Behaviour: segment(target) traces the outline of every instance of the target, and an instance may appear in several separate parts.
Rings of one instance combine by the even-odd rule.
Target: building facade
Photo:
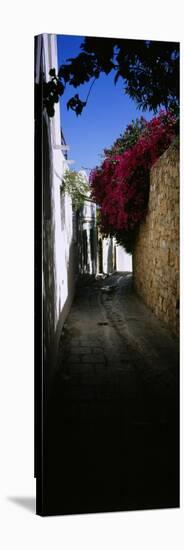
[[[78,237],[79,259],[79,270],[81,274],[96,274],[97,268],[97,236],[96,213],[96,205],[90,198],[90,191],[89,191],[81,209],[78,218]],[[84,170],[79,172],[83,177],[87,183],[88,181],[88,177]]]
[[[65,192],[62,184],[63,176],[69,165],[67,158],[67,148],[61,128],[60,111],[59,102],[55,106],[55,114],[53,118],[49,118],[45,110],[41,108],[40,121],[42,132],[41,138],[42,146],[42,153],[41,181],[36,181],[35,194],[37,194],[37,186],[41,186],[42,216],[42,282],[43,300],[42,304],[43,324],[43,351],[44,371],[48,381],[56,364],[58,345],[63,325],[70,308],[74,294],[75,283],[77,275],[77,248],[73,233],[73,214],[71,197]],[[49,72],[52,67],[58,70],[57,39],[55,34],[44,34],[36,37],[35,50],[35,81],[37,86],[41,85],[43,77],[46,81],[50,80]]]
[[[98,273],[103,273],[108,275],[116,271],[123,272],[132,272],[132,255],[127,253],[123,247],[117,244],[115,237],[103,237],[98,230],[98,248],[97,265],[97,269]]]

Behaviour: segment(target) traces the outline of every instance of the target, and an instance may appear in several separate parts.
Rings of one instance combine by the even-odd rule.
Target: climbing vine
[[[139,224],[146,214],[149,195],[149,176],[151,168],[160,155],[165,151],[172,141],[176,134],[175,129],[176,119],[172,112],[160,111],[159,115],[148,122],[144,120],[132,124],[128,126],[124,134],[113,145],[111,150],[105,150],[105,158],[100,167],[96,167],[90,174],[90,181],[92,192],[92,199],[100,206],[101,228],[104,234],[114,235],[120,244],[122,244],[128,252],[132,252],[136,233]]]
[[[80,209],[83,205],[84,201],[89,200],[90,202],[90,198],[88,197],[89,191],[89,185],[85,178],[83,174],[79,172],[67,170],[64,175],[63,180],[63,190],[69,194],[71,196],[73,208],[76,210]]]

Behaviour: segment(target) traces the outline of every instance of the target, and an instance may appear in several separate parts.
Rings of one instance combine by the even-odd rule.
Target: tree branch
[[[96,78],[95,76],[94,80],[93,80],[88,92],[86,99],[86,105],[88,100],[88,99],[91,92],[91,90],[96,80]]]

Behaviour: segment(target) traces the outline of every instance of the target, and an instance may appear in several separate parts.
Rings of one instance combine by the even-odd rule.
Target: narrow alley
[[[61,336],[57,370],[51,391],[47,414],[47,436],[45,440],[45,453],[46,459],[44,500],[46,513],[76,513],[175,507],[179,505],[178,483],[179,471],[179,370],[178,342],[144,304],[133,291],[132,274],[128,272],[120,272],[104,279],[88,275],[80,278],[75,298]]]

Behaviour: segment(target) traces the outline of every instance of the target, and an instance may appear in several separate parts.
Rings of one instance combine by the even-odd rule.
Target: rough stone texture
[[[160,158],[152,168],[150,178],[150,191],[148,212],[144,221],[140,227],[136,242],[133,258],[134,286],[137,292],[160,320],[164,321],[174,334],[178,334],[179,330],[179,150],[178,143],[174,142],[169,148]]]

